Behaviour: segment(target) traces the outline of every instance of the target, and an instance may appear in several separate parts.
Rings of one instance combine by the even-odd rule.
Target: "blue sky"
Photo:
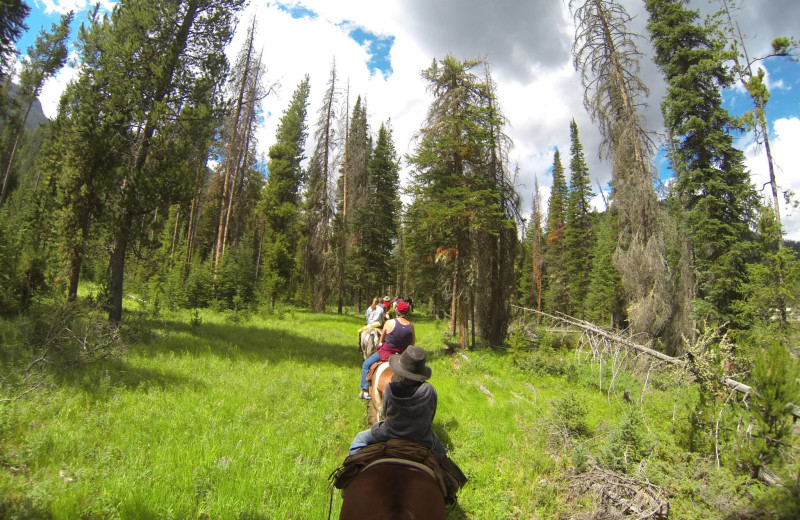
[[[36,6],[36,2],[29,2],[31,10],[29,15],[25,22],[30,29],[23,34],[17,43],[17,47],[21,54],[25,54],[28,47],[32,45],[42,28],[49,31],[53,23],[59,23],[61,15],[57,12],[53,12],[46,14],[44,8]],[[73,40],[79,26],[86,18],[86,11],[75,14],[72,25],[72,34]]]

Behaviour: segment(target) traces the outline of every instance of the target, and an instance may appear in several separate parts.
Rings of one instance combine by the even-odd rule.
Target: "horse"
[[[442,489],[432,469],[422,463],[396,458],[381,458],[367,465],[342,491],[343,504],[340,513],[340,520],[372,519],[377,520],[445,520],[447,516],[445,499]],[[369,421],[372,425],[383,418],[383,391],[395,375],[388,362],[380,362],[374,371],[370,382]]]
[[[380,459],[366,466],[342,492],[343,501],[339,520],[360,520],[364,519],[387,520],[412,520],[416,519],[445,520],[447,515],[444,497],[431,469],[422,464],[401,459]]]
[[[370,381],[369,392],[371,398],[369,401],[369,420],[370,424],[374,424],[384,418],[383,409],[383,390],[395,375],[388,362],[380,362],[373,373],[372,380]]]
[[[379,343],[381,332],[380,328],[368,328],[362,331],[360,335],[360,349],[364,360],[376,352]]]

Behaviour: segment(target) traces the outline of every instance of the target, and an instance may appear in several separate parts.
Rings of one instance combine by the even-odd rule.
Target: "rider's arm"
[[[415,330],[413,323],[411,324],[412,330],[412,341],[411,345],[416,345],[416,341]]]
[[[383,344],[385,339],[386,334],[392,330],[394,325],[394,320],[390,320],[388,321],[387,321],[382,330],[380,339],[379,344]]]

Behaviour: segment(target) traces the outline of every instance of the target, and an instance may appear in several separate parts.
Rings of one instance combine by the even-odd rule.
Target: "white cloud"
[[[57,74],[46,81],[43,86],[39,98],[44,114],[50,119],[54,119],[57,114],[60,98],[69,82],[77,77],[80,69],[79,65],[73,66],[78,57],[76,52],[72,51],[66,64]]]
[[[44,7],[45,14],[57,14],[62,15],[72,11],[76,13],[93,8],[95,4],[100,3],[101,8],[110,11],[117,2],[110,0],[34,0],[35,6],[39,8]]]
[[[800,173],[797,168],[800,163],[800,149],[797,145],[800,140],[800,118],[793,117],[779,119],[774,122],[770,139],[770,147],[775,166],[775,177],[781,193],[789,191],[794,192],[796,198],[800,193]],[[756,188],[760,190],[764,197],[772,198],[768,184],[769,180],[768,165],[763,146],[752,141],[751,136],[749,144],[746,148],[746,164],[750,171]],[[785,237],[792,240],[800,240],[800,211],[792,208],[786,204],[783,196],[779,192],[780,208]]]

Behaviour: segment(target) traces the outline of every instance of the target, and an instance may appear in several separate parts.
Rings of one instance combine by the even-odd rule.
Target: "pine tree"
[[[472,297],[473,303],[473,320],[481,335],[492,345],[501,345],[505,338],[510,314],[510,304],[514,280],[514,261],[518,246],[518,233],[516,224],[519,219],[520,198],[515,189],[514,182],[508,168],[508,151],[512,146],[511,140],[504,132],[506,120],[499,108],[495,85],[488,62],[484,63],[483,118],[482,123],[486,137],[486,159],[480,175],[486,190],[494,195],[494,201],[489,197],[483,210],[484,214],[480,225],[473,228],[473,240],[477,250],[486,252],[476,256],[475,281]]]
[[[595,233],[597,236],[592,253],[592,262],[584,308],[585,318],[593,323],[612,328],[623,328],[625,324],[623,290],[620,277],[614,265],[613,256],[616,245],[616,233],[612,215],[607,212],[598,221]]]
[[[20,83],[19,92],[13,103],[17,109],[13,111],[3,131],[3,153],[0,162],[0,173],[3,177],[0,181],[0,207],[8,194],[14,161],[31,107],[36,100],[45,82],[57,72],[65,64],[67,56],[66,43],[69,37],[73,13],[69,12],[61,17],[60,22],[52,25],[51,32],[42,31],[28,51],[28,58],[23,64],[19,79]]]
[[[538,175],[535,179],[535,185],[532,198],[532,207],[531,216],[525,232],[525,237],[521,248],[518,274],[519,278],[518,287],[518,299],[522,306],[540,311],[542,310],[543,283],[542,272],[543,265],[542,222],[541,198],[539,194]]]
[[[306,117],[310,87],[307,74],[294,91],[290,104],[281,118],[276,135],[276,142],[269,149],[268,177],[259,207],[259,213],[264,220],[263,247],[263,277],[265,289],[273,306],[278,298],[285,298],[293,294],[292,282],[295,278],[295,260],[298,244],[298,209],[300,201],[300,188],[302,177],[301,163],[304,158],[304,152],[307,129]]]
[[[615,263],[623,281],[628,302],[630,323],[632,330],[658,336],[671,321],[672,275],[667,259],[670,253],[666,250],[665,229],[671,228],[669,215],[659,207],[653,183],[652,142],[644,126],[641,111],[648,89],[639,76],[641,54],[636,46],[635,35],[627,29],[632,18],[617,0],[570,0],[570,6],[575,17],[576,36],[573,48],[574,64],[581,73],[585,90],[584,103],[593,120],[598,123],[603,139],[603,149],[612,164],[612,203],[618,219],[618,233]]]
[[[360,280],[361,294],[368,298],[385,291],[392,281],[395,273],[393,257],[395,245],[399,237],[401,206],[399,196],[399,162],[392,138],[392,130],[388,123],[383,123],[379,129],[375,145],[370,156],[368,166],[368,177],[364,204],[355,211],[353,220],[354,224],[353,231],[358,238],[352,250],[354,279]]]
[[[564,242],[565,263],[567,271],[567,283],[572,315],[582,318],[584,314],[586,297],[588,290],[592,262],[593,242],[593,213],[590,205],[593,194],[588,169],[585,161],[582,144],[579,139],[577,125],[573,119],[570,125],[571,147],[571,158],[570,167],[571,173]]]
[[[435,62],[422,73],[434,97],[414,154],[409,158],[414,169],[411,190],[414,199],[410,213],[416,233],[427,233],[433,238],[418,243],[436,244],[435,250],[425,251],[451,273],[452,279],[450,288],[451,304],[451,332],[457,327],[460,345],[466,347],[469,319],[474,308],[473,280],[492,280],[491,272],[482,271],[478,261],[476,243],[481,234],[498,233],[498,221],[505,227],[506,215],[503,199],[507,196],[498,174],[502,157],[498,152],[501,117],[496,109],[493,88],[487,80],[482,80],[471,70],[484,63],[478,60],[459,61],[450,56]],[[505,287],[499,289],[510,291],[511,276],[501,281]],[[501,261],[496,249],[489,254],[493,262]],[[510,258],[515,250],[509,246]]]
[[[345,130],[346,135],[340,175],[337,184],[338,209],[334,221],[334,240],[337,252],[338,312],[342,313],[345,293],[354,289],[353,284],[347,281],[359,279],[354,271],[357,267],[358,260],[353,257],[354,247],[360,240],[354,229],[355,217],[367,201],[368,164],[371,148],[366,111],[366,103],[362,103],[361,96],[358,96]]]
[[[26,3],[21,0],[4,0],[0,5],[0,81],[4,80],[11,69],[10,61],[16,57],[17,53],[15,43],[24,31],[28,29],[24,22],[30,12],[30,8]]]
[[[736,310],[743,298],[742,289],[746,279],[749,244],[752,238],[750,230],[757,208],[756,194],[744,165],[743,153],[733,146],[733,138],[728,131],[736,124],[722,105],[721,89],[730,86],[731,78],[723,63],[725,55],[721,42],[714,40],[712,28],[705,28],[694,23],[698,16],[696,11],[686,10],[677,0],[649,0],[646,5],[650,14],[649,28],[655,49],[655,62],[662,69],[668,84],[668,92],[662,106],[666,122],[675,140],[672,160],[675,165],[677,197],[681,202],[685,228],[690,241],[697,287],[694,306],[698,316],[722,324],[737,325]]]
[[[335,61],[331,67],[329,82],[320,109],[315,135],[316,143],[311,159],[306,183],[304,213],[304,244],[303,248],[304,284],[305,288],[310,291],[309,302],[314,311],[324,313],[331,287],[331,267],[333,266],[332,233],[331,225],[334,214],[333,198],[331,194],[333,174],[336,170],[337,149],[335,136],[337,96],[336,72]]]
[[[569,197],[569,193],[564,170],[560,157],[560,153],[557,148],[554,155],[551,192],[548,207],[546,242],[543,258],[543,269],[546,282],[545,308],[550,312],[560,312],[569,314],[569,299],[564,238],[566,227],[567,206]]]
[[[113,323],[121,321],[125,261],[130,245],[148,237],[147,227],[158,208],[166,209],[171,202],[180,199],[194,172],[183,169],[161,168],[161,162],[184,151],[178,149],[176,137],[193,124],[194,107],[204,104],[218,92],[227,66],[224,50],[230,38],[234,18],[243,0],[173,0],[155,5],[143,0],[132,0],[118,4],[110,15],[101,21],[95,12],[89,29],[84,32],[82,52],[85,67],[79,80],[83,87],[71,101],[69,123],[74,130],[86,132],[92,143],[95,135],[105,136],[101,141],[112,146],[92,150],[89,157],[115,161],[117,167],[100,172],[114,189],[102,192],[106,199],[102,214],[98,215],[97,206],[76,200],[78,206],[89,207],[94,216],[102,216],[111,237],[109,296],[109,318]],[[83,93],[93,94],[96,102],[87,105]],[[85,179],[97,172],[84,171],[79,176]],[[96,134],[99,128],[106,128],[109,133]],[[69,170],[73,165],[65,164],[64,169]]]
[[[235,101],[223,127],[223,141],[219,146],[223,151],[220,169],[222,190],[219,194],[219,207],[217,233],[215,241],[214,261],[215,267],[223,257],[228,244],[239,239],[244,230],[243,219],[249,212],[241,195],[251,187],[253,179],[249,175],[255,159],[254,151],[257,116],[260,110],[260,103],[266,95],[263,83],[264,68],[262,64],[262,53],[257,53],[254,48],[254,39],[257,28],[253,18],[246,40],[231,74],[231,85]]]
[[[762,207],[758,224],[759,239],[756,244],[758,260],[747,264],[746,283],[743,288],[745,300],[741,308],[745,319],[749,322],[774,325],[782,329],[787,329],[788,324],[785,318],[785,307],[795,308],[800,301],[800,262],[795,251],[786,247],[781,247],[781,233],[771,207]],[[780,319],[774,320],[775,314]]]
[[[775,166],[769,140],[768,122],[765,109],[770,96],[768,88],[764,81],[765,75],[765,69],[759,68],[754,72],[755,64],[772,57],[790,57],[792,52],[797,50],[798,45],[796,40],[785,37],[779,37],[772,41],[772,53],[768,55],[751,59],[746,48],[745,41],[738,24],[734,19],[732,12],[737,7],[732,7],[728,0],[719,0],[722,5],[722,12],[726,20],[725,31],[728,37],[727,44],[730,50],[726,55],[733,63],[732,72],[751,97],[753,104],[753,109],[743,117],[747,125],[754,130],[756,141],[760,141],[763,145],[767,160],[774,216],[782,237],[782,223],[779,202],[779,189],[775,173]],[[781,312],[785,321],[785,310],[783,305]],[[784,246],[781,240],[780,247]]]

